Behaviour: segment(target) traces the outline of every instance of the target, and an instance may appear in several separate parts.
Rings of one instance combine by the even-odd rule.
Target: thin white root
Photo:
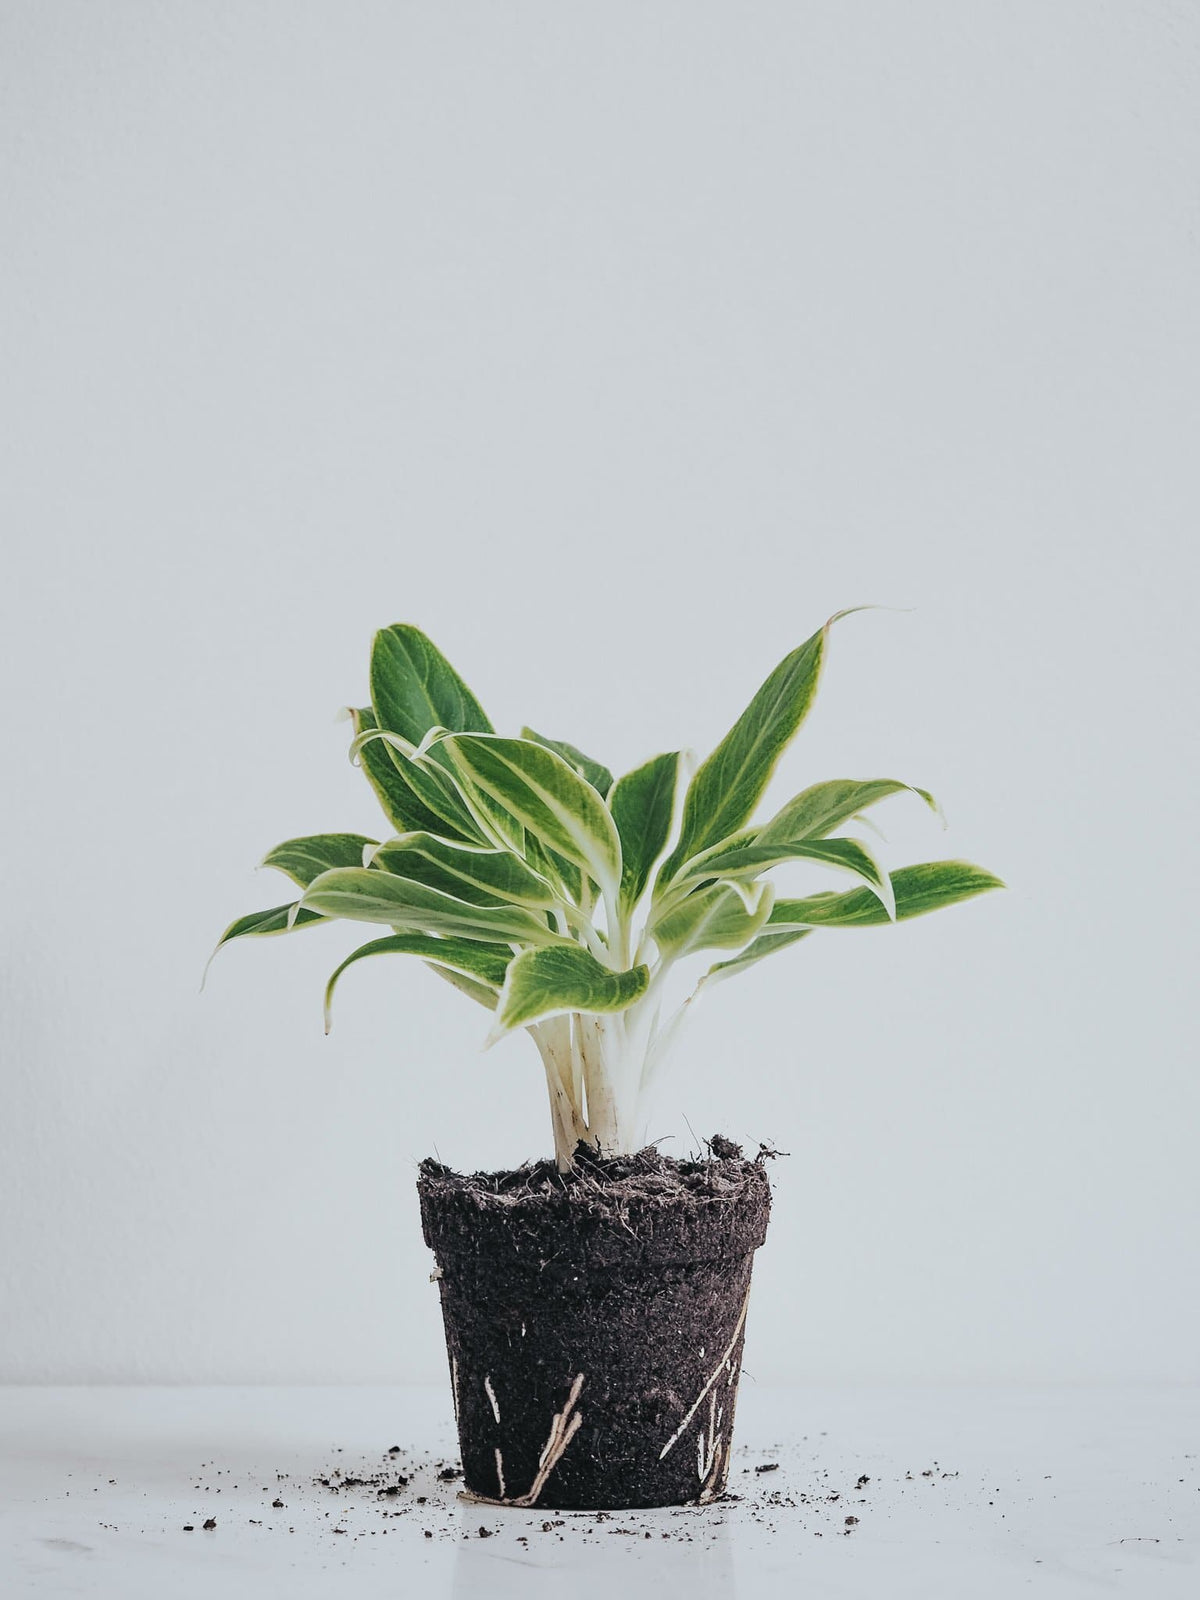
[[[720,1467],[725,1451],[725,1446],[720,1431],[724,1416],[724,1406],[718,1406],[716,1388],[710,1394],[708,1429],[701,1425],[697,1441],[698,1474],[701,1485],[699,1503],[706,1503],[715,1496],[720,1476]]]
[[[498,1483],[498,1487],[499,1497],[502,1501],[506,1499],[506,1488],[503,1467],[502,1454],[500,1448],[496,1446],[495,1453],[495,1459]]]
[[[496,1423],[499,1424],[501,1420],[500,1411],[496,1394],[489,1375],[486,1375],[484,1381],[484,1387],[491,1406]]]
[[[535,1504],[551,1474],[582,1423],[583,1414],[574,1410],[584,1383],[583,1373],[576,1376],[566,1403],[562,1411],[554,1414],[549,1436],[539,1458],[539,1470],[529,1491],[524,1495],[513,1499],[510,1504],[520,1507],[529,1507]]]
[[[660,1460],[664,1459],[686,1430],[731,1357],[744,1325],[748,1309],[749,1289],[747,1291],[732,1337],[698,1396],[674,1434],[670,1438],[660,1453]],[[732,1382],[732,1371],[728,1381]]]

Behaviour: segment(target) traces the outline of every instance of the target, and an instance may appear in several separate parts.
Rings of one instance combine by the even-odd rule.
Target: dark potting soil
[[[580,1147],[574,1172],[563,1175],[549,1161],[502,1173],[459,1175],[431,1160],[422,1163],[418,1183],[425,1237],[436,1257],[466,1489],[483,1499],[557,1509],[629,1508],[711,1501],[725,1490],[753,1254],[766,1232],[771,1196],[762,1157],[750,1162],[732,1142],[716,1138],[710,1160],[678,1161],[650,1148],[632,1156],[602,1159]]]

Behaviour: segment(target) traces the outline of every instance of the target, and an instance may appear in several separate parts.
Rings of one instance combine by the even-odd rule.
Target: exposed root
[[[484,1377],[484,1386],[496,1423],[500,1424],[501,1418],[497,1397],[489,1375]]]
[[[584,1383],[584,1376],[581,1372],[575,1379],[562,1411],[554,1414],[548,1438],[539,1458],[539,1470],[527,1494],[505,1502],[516,1507],[530,1507],[535,1504],[552,1472],[581,1425],[584,1414],[574,1410]]]
[[[710,1394],[708,1429],[701,1425],[697,1442],[698,1474],[701,1484],[699,1504],[708,1503],[718,1492],[721,1474],[721,1466],[725,1455],[726,1447],[720,1431],[724,1416],[724,1407],[718,1405],[716,1388]]]
[[[677,1429],[660,1452],[660,1460],[664,1459],[686,1430],[723,1370],[729,1363],[743,1328],[748,1310],[749,1292],[748,1288],[732,1337],[700,1393]],[[733,1373],[731,1368],[728,1382],[732,1382]]]
[[[506,1499],[506,1488],[503,1468],[502,1453],[499,1447],[495,1448],[495,1459],[497,1475],[499,1497],[502,1502]]]

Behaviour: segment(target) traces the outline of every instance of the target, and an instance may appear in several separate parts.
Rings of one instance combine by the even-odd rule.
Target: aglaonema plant
[[[687,781],[679,752],[656,755],[620,778],[573,746],[523,728],[520,738],[497,734],[479,702],[432,642],[411,624],[386,627],[375,636],[370,665],[370,707],[352,711],[353,750],[375,792],[392,833],[380,840],[348,832],[286,840],[264,858],[297,884],[296,900],[234,921],[219,941],[279,934],[342,918],[388,929],[356,950],[332,973],[325,996],[327,1029],[334,988],[349,967],[369,956],[414,955],[494,1016],[488,1041],[524,1027],[536,1043],[546,1073],[557,1166],[569,1171],[581,1143],[606,1156],[631,1153],[643,1142],[645,1101],[681,1019],[700,991],[820,931],[898,923],[1002,885],[994,875],[965,861],[939,860],[888,872],[865,842],[842,832],[879,801],[906,790],[935,810],[933,796],[898,779],[832,779],[808,786],[764,821],[752,820],[776,765],[813,703],[834,618],[778,663],[720,744]],[[792,898],[778,896],[770,873],[794,862],[810,862],[856,880],[853,887]],[[708,953],[710,963],[682,1005],[663,1007],[668,977],[679,964]]]

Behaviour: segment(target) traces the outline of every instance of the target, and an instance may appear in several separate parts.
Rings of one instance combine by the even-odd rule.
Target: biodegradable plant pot
[[[602,1161],[580,1149],[574,1173],[563,1176],[548,1162],[510,1172],[463,1177],[428,1159],[421,1166],[418,1187],[425,1240],[435,1254],[466,1490],[481,1499],[521,1507],[617,1509],[713,1501],[725,1488],[754,1251],[765,1237],[771,1195],[764,1167],[718,1139],[727,1154],[708,1161],[680,1162],[652,1151]]]

